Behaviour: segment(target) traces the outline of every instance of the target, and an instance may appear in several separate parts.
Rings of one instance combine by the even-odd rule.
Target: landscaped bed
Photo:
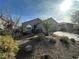
[[[70,39],[67,37],[63,37],[55,35],[51,36],[45,36],[39,35],[41,36],[37,35],[38,36],[30,39],[29,40],[28,42],[21,45],[21,48],[16,57],[16,59],[40,59],[44,58],[45,59],[45,58],[52,59],[75,59],[79,57],[79,42],[74,40],[75,39]]]

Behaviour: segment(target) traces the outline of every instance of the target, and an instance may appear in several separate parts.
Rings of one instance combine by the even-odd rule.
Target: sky
[[[55,19],[56,21],[61,22],[65,22],[63,21],[68,22],[72,22],[70,20],[70,16],[74,11],[79,10],[79,0],[0,0],[0,10],[3,10],[1,11],[6,12],[7,10],[8,14],[10,14],[12,17],[21,16],[21,18],[20,22],[24,22],[32,19],[37,18],[45,19],[51,17]]]

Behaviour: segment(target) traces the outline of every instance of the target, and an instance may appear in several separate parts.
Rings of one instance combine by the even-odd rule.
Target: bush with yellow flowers
[[[13,57],[15,57],[19,49],[17,44],[13,39],[11,36],[7,35],[5,36],[0,36],[0,59],[13,59]]]

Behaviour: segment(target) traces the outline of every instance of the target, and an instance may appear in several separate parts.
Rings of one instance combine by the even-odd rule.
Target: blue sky
[[[13,16],[21,16],[21,20],[20,21],[22,22],[36,18],[39,18],[37,17],[44,19],[49,17],[53,17],[54,18],[58,21],[61,21],[59,20],[63,19],[63,17],[69,18],[69,16],[71,13],[79,8],[79,0],[72,0],[71,2],[73,3],[69,10],[64,12],[60,10],[60,5],[63,3],[65,3],[63,2],[67,0],[0,0],[0,9],[4,12],[6,12],[6,9],[10,15]],[[64,5],[63,9],[65,7]]]

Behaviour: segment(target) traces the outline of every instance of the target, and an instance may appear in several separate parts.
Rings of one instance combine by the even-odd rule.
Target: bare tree
[[[20,17],[16,17],[16,19],[12,18],[11,15],[6,15],[2,13],[2,10],[0,13],[0,19],[1,17],[0,21],[1,20],[5,22],[3,25],[5,29],[6,30],[10,32],[12,32],[13,28],[14,26],[14,28],[17,27],[18,23],[19,23]],[[17,21],[14,21],[15,20]]]
[[[79,10],[75,12],[74,12],[72,16],[71,14],[71,20],[74,24],[75,23],[79,24]]]

